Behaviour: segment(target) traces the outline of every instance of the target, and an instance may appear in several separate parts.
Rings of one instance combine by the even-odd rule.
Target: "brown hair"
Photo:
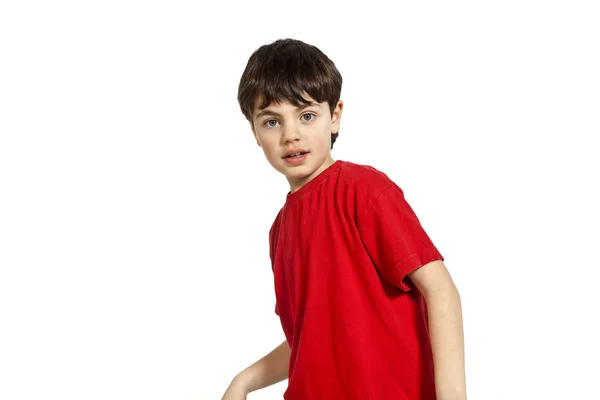
[[[242,112],[248,121],[252,122],[252,112],[256,101],[263,99],[258,108],[263,109],[273,102],[278,103],[286,100],[295,106],[305,105],[310,103],[301,95],[305,92],[319,103],[327,101],[332,115],[340,98],[342,82],[342,77],[333,62],[322,52],[316,47],[295,39],[281,39],[269,44],[263,45],[251,55],[241,78],[238,90],[238,101]],[[339,132],[332,133],[332,149]]]

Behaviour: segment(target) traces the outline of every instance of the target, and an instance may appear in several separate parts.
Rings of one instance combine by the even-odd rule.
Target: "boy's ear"
[[[250,126],[253,134],[257,143],[258,146],[261,147],[262,147],[260,143],[254,127],[253,121],[249,121]]]
[[[339,133],[340,122],[341,120],[343,107],[344,105],[342,100],[339,100],[332,114],[332,133]]]

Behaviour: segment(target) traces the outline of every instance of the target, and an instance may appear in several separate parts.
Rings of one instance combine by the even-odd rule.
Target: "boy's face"
[[[342,113],[343,103],[339,101],[332,115],[327,102],[317,103],[309,96],[305,94],[305,99],[312,101],[311,105],[297,107],[288,102],[270,104],[267,108],[261,110],[255,106],[251,126],[258,145],[262,148],[265,155],[270,164],[287,178],[293,193],[334,163],[331,154],[331,134],[338,132]],[[302,154],[298,156],[289,156],[289,152]],[[260,100],[255,103],[260,104]]]

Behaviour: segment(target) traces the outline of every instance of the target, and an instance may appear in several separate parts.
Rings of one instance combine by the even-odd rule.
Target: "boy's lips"
[[[286,151],[283,157],[281,158],[287,158],[292,155],[297,155],[295,154],[304,155],[305,153],[309,153],[310,152],[302,149],[292,149],[287,151]]]
[[[287,156],[283,157],[283,160],[288,164],[292,166],[297,166],[301,165],[305,162],[307,158],[310,153],[309,152],[299,151],[295,151],[297,152],[292,152],[288,153],[292,156]],[[295,155],[298,154],[300,155]]]

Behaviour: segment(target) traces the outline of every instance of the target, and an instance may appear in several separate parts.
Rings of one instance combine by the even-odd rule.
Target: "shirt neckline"
[[[339,169],[344,162],[340,160],[337,160],[310,181],[304,185],[294,193],[289,192],[287,193],[286,204],[289,205],[297,201],[307,193],[317,186],[321,183],[325,181],[328,177]]]

